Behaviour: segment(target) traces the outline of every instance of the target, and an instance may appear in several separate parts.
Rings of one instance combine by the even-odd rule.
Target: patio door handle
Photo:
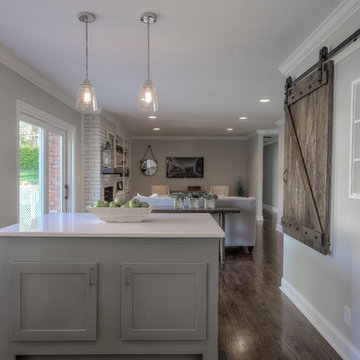
[[[64,185],[65,189],[65,196],[64,197],[66,201],[69,197],[69,185],[67,184]]]

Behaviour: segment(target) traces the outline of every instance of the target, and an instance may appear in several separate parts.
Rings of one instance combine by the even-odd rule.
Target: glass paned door
[[[48,157],[47,165],[48,169],[47,188],[48,204],[47,212],[52,213],[62,212],[66,211],[66,202],[65,195],[66,197],[65,184],[66,179],[65,176],[66,172],[65,161],[66,135],[65,131],[49,126],[47,140],[47,159]]]
[[[66,166],[66,131],[34,119],[27,121],[20,121],[19,126],[19,221],[20,223],[47,213],[65,212],[67,203]]]
[[[43,158],[42,152],[44,139],[44,129],[35,125],[24,121],[20,121],[19,131],[20,129],[19,160],[19,221],[22,222],[34,218],[43,214],[43,208],[42,193],[41,189],[43,184],[42,180]]]

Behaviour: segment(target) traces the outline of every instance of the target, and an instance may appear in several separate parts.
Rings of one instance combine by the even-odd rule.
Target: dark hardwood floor
[[[282,235],[270,227],[272,223],[265,221],[263,226],[257,226],[257,243],[251,256],[245,250],[229,249],[226,254],[226,263],[220,271],[219,326],[219,360],[235,360],[239,359],[250,360],[294,359],[319,360],[341,360],[339,356],[311,324],[279,289],[282,273],[283,250]]]

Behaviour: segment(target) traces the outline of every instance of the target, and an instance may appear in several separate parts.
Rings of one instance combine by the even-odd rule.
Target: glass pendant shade
[[[158,111],[158,102],[156,89],[150,80],[147,80],[141,87],[139,93],[138,99],[138,103],[137,105],[139,110],[146,112],[154,112]]]
[[[98,107],[97,108],[96,92],[95,88],[92,84],[89,79],[85,79],[78,89],[76,101],[76,108],[78,111],[86,113],[87,112],[92,112],[97,111]]]
[[[88,24],[95,22],[95,15],[87,12],[81,12],[78,17],[79,21],[85,24],[86,33],[85,40],[86,40],[85,57],[86,62],[85,63],[85,79],[80,86],[77,93],[75,109],[76,108],[79,112],[86,113],[98,111],[96,94],[95,88],[90,81],[88,77]]]

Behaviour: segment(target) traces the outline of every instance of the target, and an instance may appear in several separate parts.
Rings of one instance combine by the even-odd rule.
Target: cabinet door
[[[206,340],[207,278],[207,265],[203,263],[122,263],[122,312],[121,327],[122,331],[121,338],[125,340]]]
[[[97,296],[97,264],[93,263],[27,262],[12,262],[11,267],[11,307],[10,336],[11,340],[39,341],[90,340],[96,340]]]

